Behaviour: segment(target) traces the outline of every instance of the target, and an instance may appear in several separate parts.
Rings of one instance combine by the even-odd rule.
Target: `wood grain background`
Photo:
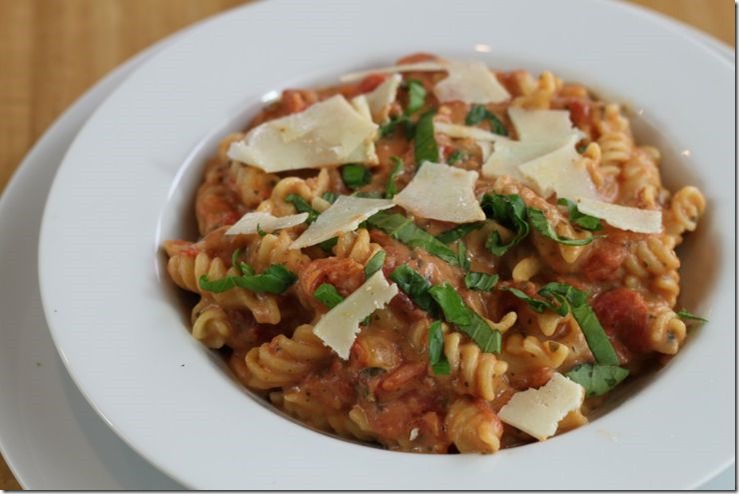
[[[33,144],[64,109],[111,69],[156,41],[181,28],[213,14],[249,2],[244,0],[0,0],[0,192],[4,188],[15,169]],[[632,2],[658,11],[696,27],[735,47],[735,13],[733,0],[633,0]],[[4,462],[0,457],[0,490],[16,490],[21,488]]]

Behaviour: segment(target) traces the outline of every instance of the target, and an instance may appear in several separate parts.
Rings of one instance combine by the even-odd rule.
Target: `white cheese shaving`
[[[337,95],[315,104],[302,112],[266,122],[252,129],[243,140],[231,144],[228,153],[228,158],[255,166],[269,173],[282,171],[342,164],[354,162],[376,162],[373,142],[378,127],[349,104],[343,96]]]
[[[385,81],[372,91],[364,95],[368,103],[372,120],[377,123],[384,123],[388,118],[388,114],[390,107],[397,97],[397,90],[403,80],[401,74],[393,74],[385,80]]]
[[[377,212],[394,206],[393,200],[362,198],[351,196],[339,196],[337,200],[327,209],[290,245],[290,249],[298,249],[314,245],[334,237],[341,233],[355,230],[361,223]]]
[[[434,122],[434,131],[456,139],[464,139],[466,138],[478,141],[497,142],[501,140],[510,140],[506,138],[480,128],[456,124],[451,124],[440,122]]]
[[[546,385],[538,389],[530,389],[514,394],[508,403],[499,410],[498,417],[504,422],[542,441],[555,434],[559,422],[569,413],[578,409],[582,404],[585,396],[585,392],[583,387],[559,373],[555,373]]]
[[[276,217],[269,213],[265,212],[249,212],[243,216],[224,233],[227,235],[250,234],[258,232],[257,227],[266,233],[271,233],[277,230],[291,227],[305,222],[308,217],[308,213],[302,213],[280,217]]]
[[[581,139],[583,135],[579,129],[573,128],[568,110],[528,110],[520,108],[512,107],[508,109],[508,114],[512,122],[515,127],[520,141],[559,141],[569,139],[573,134],[577,134]]]
[[[385,306],[398,292],[397,285],[388,283],[382,271],[379,270],[354,292],[323,316],[313,328],[313,333],[338,354],[339,357],[345,360],[349,358],[351,348],[360,329],[359,324],[376,310]]]
[[[480,62],[449,62],[449,76],[437,83],[434,89],[434,93],[440,102],[458,101],[481,104],[498,103],[509,99],[510,95],[484,63]]]
[[[536,158],[553,151],[558,147],[556,142],[548,141],[524,142],[511,140],[506,138],[501,138],[494,143],[494,152],[487,158],[482,167],[482,175],[495,177],[507,175],[514,179],[526,183],[526,179],[519,169],[519,166]]]
[[[398,194],[394,196],[393,201],[416,216],[443,221],[458,223],[465,223],[484,220],[486,217],[476,198],[474,188],[479,173],[446,165],[426,161],[422,165],[410,183]]]
[[[340,82],[352,82],[360,80],[370,75],[377,74],[391,74],[403,72],[429,72],[444,71],[448,70],[448,63],[437,61],[422,62],[383,67],[346,74],[340,78]]]
[[[579,198],[578,203],[578,209],[583,213],[602,219],[615,228],[641,233],[660,233],[662,230],[662,212],[654,210],[647,210],[624,206],[586,198]]]
[[[528,180],[529,184],[544,198],[556,193],[557,197],[576,198],[599,198],[597,192],[581,155],[573,148],[579,137],[574,135],[568,142],[551,152],[520,165],[519,170]]]
[[[367,120],[372,121],[372,116],[370,108],[369,103],[365,95],[359,95],[352,99],[351,102],[352,107],[354,108],[361,117]]]
[[[488,160],[493,151],[493,143],[488,141],[476,141],[476,145],[477,144],[481,151],[481,157],[483,163]]]

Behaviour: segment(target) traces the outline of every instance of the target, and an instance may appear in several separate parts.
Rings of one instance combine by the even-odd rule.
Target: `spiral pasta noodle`
[[[465,398],[459,398],[451,406],[445,420],[444,425],[450,439],[461,453],[492,453],[500,450],[500,441],[503,431],[502,424],[497,416],[484,401]]]
[[[695,186],[688,186],[682,188],[674,194],[671,200],[669,209],[665,213],[665,229],[668,234],[677,238],[677,243],[682,242],[682,235],[686,232],[693,232],[697,227],[698,221],[705,211],[706,205],[706,201],[702,193]]]
[[[180,254],[170,257],[167,267],[168,273],[175,284],[186,290],[203,295],[224,308],[246,308],[250,310],[257,322],[272,324],[279,323],[281,316],[280,310],[275,297],[269,294],[255,293],[245,289],[236,288],[220,293],[209,292],[201,289],[199,279],[203,276],[207,276],[209,280],[215,280],[230,276],[239,275],[233,267],[227,268],[224,262],[218,257],[213,258],[204,252],[200,252],[194,256],[186,254]]]
[[[530,361],[532,367],[548,367],[554,369],[559,368],[565,361],[569,354],[569,350],[567,346],[555,341],[542,341],[534,336],[524,336],[520,334],[512,334],[506,338],[505,345],[505,349],[506,353],[519,359],[525,359]]]
[[[453,376],[458,376],[461,388],[466,392],[488,401],[494,399],[496,390],[495,384],[507,370],[507,364],[497,358],[493,353],[483,353],[477,345],[471,342],[464,342],[461,334],[455,332],[444,336],[444,352],[449,363]]]
[[[312,325],[299,325],[292,336],[278,335],[270,341],[252,349],[247,353],[245,361],[248,374],[247,384],[254,388],[264,390],[297,384],[321,364],[331,357],[331,350],[319,339],[312,333]]]
[[[229,319],[223,308],[208,301],[204,298],[193,308],[192,315],[192,334],[194,338],[202,342],[207,346],[214,349],[221,348],[232,334],[233,330]]]
[[[665,354],[672,355],[676,354],[686,338],[686,325],[668,306],[661,306],[651,315],[650,334],[650,342],[652,350]]]

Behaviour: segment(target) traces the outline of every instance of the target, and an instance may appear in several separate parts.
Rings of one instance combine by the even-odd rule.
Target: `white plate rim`
[[[47,309],[47,316],[51,315],[49,313],[48,307]],[[42,263],[44,262],[43,256],[43,252],[42,255]],[[42,264],[44,265],[48,267],[49,266],[48,262],[47,264]],[[45,301],[46,299],[46,290],[45,292]],[[59,336],[57,335],[55,334],[55,336]],[[46,224],[46,219],[45,222]],[[53,193],[52,194],[53,196]],[[43,285],[43,282],[42,283]],[[53,327],[53,324],[52,325]],[[68,363],[69,365],[69,362]],[[73,374],[74,376],[74,373]]]

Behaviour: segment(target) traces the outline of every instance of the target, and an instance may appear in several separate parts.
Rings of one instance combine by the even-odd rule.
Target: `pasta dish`
[[[583,85],[567,83],[546,71],[536,78],[526,71],[496,72],[479,62],[448,60],[416,53],[390,66],[345,75],[331,88],[286,90],[251,121],[245,131],[226,136],[206,166],[194,203],[200,239],[165,241],[169,275],[177,286],[195,294],[191,332],[204,346],[221,351],[239,382],[309,427],[395,450],[428,453],[486,453],[551,437],[583,425],[614,388],[674,356],[684,344],[689,323],[701,319],[678,307],[680,260],[675,252],[686,234],[695,230],[707,204],[699,189],[689,185],[671,192],[662,185],[659,149],[635,143],[629,120],[618,105],[601,101]]]

